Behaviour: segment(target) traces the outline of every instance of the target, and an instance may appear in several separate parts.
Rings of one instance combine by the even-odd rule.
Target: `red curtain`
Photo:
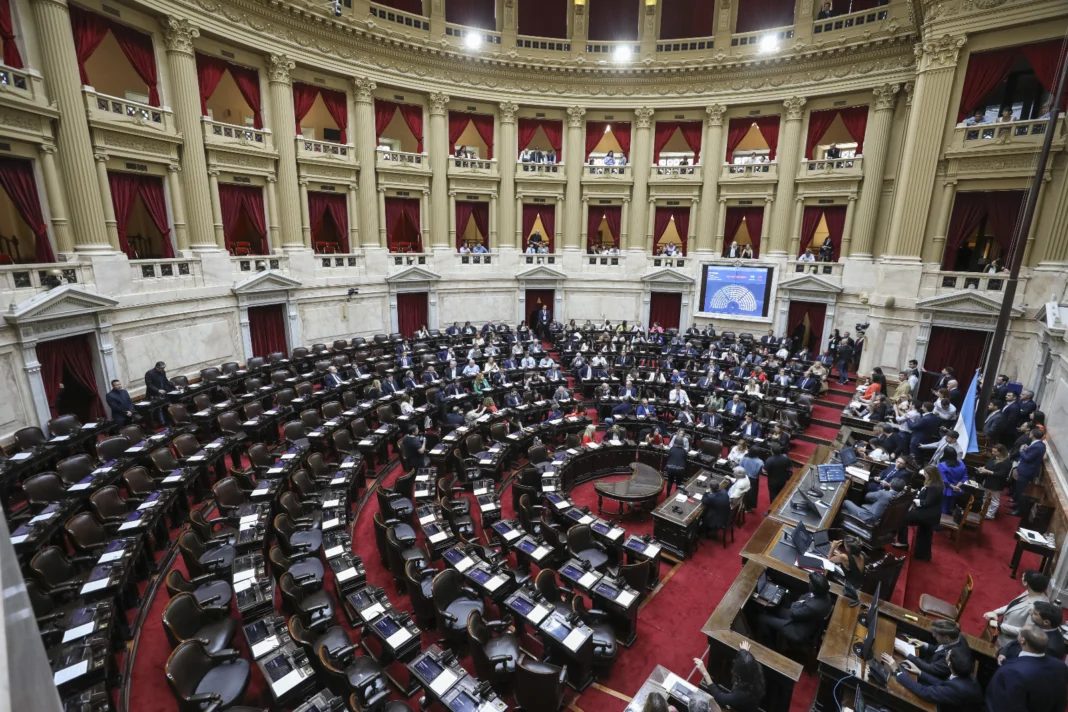
[[[80,335],[52,341],[39,342],[36,346],[38,360],[42,365],[42,375],[53,418],[59,415],[54,406],[64,374],[68,375],[92,395],[89,410],[91,418],[105,417],[104,407],[100,399],[92,359],[92,349],[88,334]]]
[[[459,250],[463,244],[463,235],[472,216],[476,203],[463,201],[456,201],[456,248]]]
[[[1064,57],[1065,45],[1062,39],[1048,41],[1024,46],[1022,50],[1024,55],[1042,86],[1052,95],[1056,88],[1056,80],[1064,64]],[[1065,92],[1059,110],[1064,111],[1068,106],[1068,92]]]
[[[287,355],[287,340],[285,332],[285,317],[283,304],[274,304],[248,308],[249,328],[252,345],[253,356],[257,357],[266,358],[272,353],[280,353]]]
[[[671,121],[669,122],[657,122],[654,137],[654,154],[653,161],[654,165],[658,164],[663,149],[677,130],[679,130],[688,146],[694,153],[694,164],[699,163],[702,138],[702,122],[687,122]]]
[[[714,34],[715,4],[713,0],[662,0],[660,39],[667,40],[710,36]]]
[[[733,243],[737,233],[746,215],[746,208],[730,207],[726,209],[724,220],[724,239],[722,256],[726,256],[729,248]]]
[[[485,202],[474,203],[474,207],[472,214],[476,226],[483,239],[483,246],[489,247],[488,243],[490,235],[489,228],[489,204]]]
[[[631,140],[631,122],[611,122],[611,131],[622,149],[624,154],[629,158],[630,154]]]
[[[694,153],[694,158],[693,163],[696,164],[700,162],[703,133],[703,123],[699,121],[694,122],[680,122],[679,128],[685,141]]]
[[[35,261],[39,263],[50,263],[56,261],[49,241],[31,161],[7,157],[0,157],[0,186],[7,193],[20,217],[26,222],[35,235]]]
[[[774,161],[777,154],[777,149],[780,126],[780,116],[765,116],[754,119],[759,131],[767,144],[769,148],[769,161]]]
[[[754,253],[754,257],[759,258],[760,254],[762,228],[764,216],[764,208],[746,208],[744,212],[744,216]]]
[[[539,216],[546,233],[542,236],[546,239],[549,253],[554,253],[555,205],[524,204],[523,203],[523,241],[522,250],[526,250],[528,246],[528,238]]]
[[[517,156],[525,150],[532,140],[538,129],[543,123],[537,119],[520,118],[518,121],[517,135],[518,141],[518,151]]]
[[[539,128],[543,129],[550,144],[556,154],[556,162],[560,163],[562,159],[563,122],[559,120],[553,120],[520,118],[518,122],[518,153],[526,150]]]
[[[804,208],[798,256],[804,254],[811,243],[824,212],[823,208],[816,206],[812,206]]]
[[[836,110],[810,112],[809,126],[805,152],[805,159],[812,158],[812,152],[830,127],[836,117],[840,116],[849,134],[857,144],[856,155],[862,155],[868,112],[868,106],[860,106]]]
[[[621,230],[621,218],[622,206],[606,206],[601,210],[610,233],[613,239],[614,246],[618,248],[620,244]]]
[[[423,0],[375,0],[380,4],[395,9],[417,15],[423,15]]]
[[[105,37],[109,29],[110,22],[105,18],[74,5],[69,5],[69,12],[82,85],[90,85],[85,67],[85,63],[91,56]]]
[[[136,255],[129,244],[127,234],[129,220],[136,197],[140,196],[152,222],[161,234],[161,255],[165,258],[174,258],[174,252],[171,244],[166,205],[162,182],[161,178],[117,172],[109,172],[108,176],[116,218],[120,249],[131,259],[149,257],[145,255]]]
[[[326,89],[320,89],[319,93],[331,117],[338,126],[340,133],[340,143],[347,143],[347,132],[348,110],[347,97],[346,92]]]
[[[957,122],[962,121],[973,111],[981,100],[1005,78],[1019,57],[1020,47],[1010,47],[991,51],[974,53],[970,55],[960,101]]]
[[[471,121],[471,115],[466,113],[449,111],[448,116],[448,143],[450,156],[453,153],[456,143]]]
[[[587,0],[588,30],[588,40],[596,42],[634,40],[638,39],[640,13],[640,0]]]
[[[726,146],[725,162],[729,164],[733,162],[733,153],[738,146],[751,129],[754,122],[752,118],[746,117],[730,119],[728,126],[728,130]]]
[[[256,69],[230,63],[228,69],[245,101],[253,111],[254,128],[263,129],[261,96],[259,77]]]
[[[489,30],[496,30],[495,0],[447,0],[446,5],[446,22]]]
[[[337,248],[339,253],[348,253],[350,249],[348,240],[349,226],[347,201],[344,195],[335,194],[316,191],[308,191],[309,213],[313,243],[317,241],[322,228],[325,217],[329,214],[338,231],[338,241]]]
[[[202,116],[208,116],[207,102],[214,92],[227,69],[227,64],[224,60],[197,52],[195,56],[197,68]]]
[[[394,249],[405,244],[411,252],[422,252],[420,225],[420,209],[419,200],[387,197],[385,203],[387,234],[388,245],[390,251],[398,251]]]
[[[569,0],[541,0],[537,1],[518,2],[518,35],[560,39],[568,39]]]
[[[658,207],[655,209],[654,228],[654,250],[670,224],[673,213],[672,208],[664,207]],[[676,224],[676,229],[679,227]]]
[[[807,348],[810,353],[817,353],[822,343],[822,334],[826,313],[826,304],[796,301],[791,300],[788,318],[787,336],[792,335],[799,325],[803,324],[807,317],[809,328],[809,337],[807,341]],[[794,344],[795,350],[803,344]]]
[[[423,153],[423,111],[421,106],[415,105],[402,104],[375,98],[376,137],[380,137],[398,110],[400,111],[403,119],[417,142],[417,153]]]
[[[380,138],[398,109],[399,105],[394,102],[376,98],[374,102],[376,138]]]
[[[987,194],[980,192],[965,192],[956,194],[943,255],[943,270],[953,270],[958,251],[965,241],[979,226],[986,213],[986,204]]]
[[[261,242],[261,254],[269,254],[262,188],[258,187],[224,184],[219,186],[219,195],[223,218],[224,233],[227,251],[231,249],[234,235],[242,216],[246,218]]]
[[[867,121],[869,112],[869,106],[865,106],[850,107],[841,110],[839,113],[846,128],[850,135],[857,144],[856,155],[861,155],[863,152]]]
[[[826,207],[823,211],[828,230],[828,239],[831,240],[833,248],[833,261],[838,261],[844,232],[844,228],[847,208],[843,206]]]
[[[138,75],[146,84],[149,90],[149,104],[153,106],[159,106],[158,81],[156,60],[151,35],[136,30],[126,25],[110,21],[110,28],[118,44]]]
[[[485,143],[487,147],[486,159],[491,160],[493,156],[493,141],[494,135],[492,115],[486,115],[449,111],[449,145],[451,154],[458,140],[469,124],[474,124],[476,131]]]
[[[681,243],[682,255],[686,257],[688,246],[688,231],[690,215],[688,210],[681,209],[674,214],[676,228],[679,234]]]
[[[778,141],[780,118],[777,114],[772,116],[750,117],[731,119],[728,126],[727,152],[724,160],[728,163],[733,163],[733,153],[749,131],[753,124],[757,125],[758,130],[768,146],[769,150],[769,161],[775,161]]]
[[[1006,264],[1020,212],[1027,196],[1027,191],[998,191],[983,194],[986,212],[988,232],[993,234],[997,239],[1001,247],[1001,261]]]
[[[987,332],[983,331],[942,327],[931,327],[931,332],[922,369],[935,375],[924,375],[920,388],[920,393],[929,393],[936,383],[936,375],[946,366],[953,367],[960,384],[968,384],[976,370],[985,360],[987,348]]]
[[[292,87],[294,99],[294,112],[296,124],[296,129],[298,137],[301,135],[301,122],[311,109],[316,99],[319,95],[319,87],[301,82],[293,82]]]
[[[658,165],[659,163],[661,152],[679,127],[679,122],[674,121],[662,122],[658,121],[655,125],[654,138],[654,146],[653,165]]]
[[[813,150],[820,140],[830,127],[839,113],[835,108],[831,110],[810,112],[809,123],[804,158],[811,158]]]
[[[657,323],[664,329],[678,329],[680,324],[681,298],[681,293],[651,292],[649,324]]]
[[[794,24],[794,0],[766,0],[759,2],[751,0],[739,4],[735,33],[742,33],[754,32],[767,29],[789,26]]]
[[[588,251],[594,243],[602,221],[604,220],[604,209],[599,207],[592,206],[588,208],[587,243]]]
[[[21,69],[23,65],[20,53],[16,43],[9,0],[0,0],[0,39],[3,43],[3,62],[10,67],[17,69]]]
[[[584,162],[589,163],[591,153],[602,139],[606,130],[610,126],[609,122],[599,121],[587,121],[585,128],[585,157]]]
[[[403,292],[397,294],[398,316],[398,331],[406,338],[411,338],[417,330],[428,323],[428,296],[426,292]]]

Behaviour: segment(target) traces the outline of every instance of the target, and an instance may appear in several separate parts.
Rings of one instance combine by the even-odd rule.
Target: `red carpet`
[[[833,441],[838,434],[840,428],[835,428],[813,423],[804,430],[803,436],[807,438],[815,439],[828,444]]]
[[[851,395],[846,395],[842,393],[828,392],[818,397],[817,401],[820,403],[826,403],[843,407],[849,404],[852,400]]]
[[[826,424],[840,424],[842,411],[840,408],[836,408],[823,405],[817,403],[813,405],[812,414],[812,420],[819,423]]]

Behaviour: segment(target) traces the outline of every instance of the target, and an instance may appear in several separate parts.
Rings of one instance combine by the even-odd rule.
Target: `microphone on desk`
[[[849,607],[853,608],[859,606],[860,602],[857,590],[851,583],[845,583],[843,586],[843,594],[849,601]]]

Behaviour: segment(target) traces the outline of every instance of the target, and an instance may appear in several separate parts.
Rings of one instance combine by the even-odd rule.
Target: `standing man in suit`
[[[544,340],[549,340],[549,325],[551,321],[551,317],[546,305],[543,304],[541,308],[536,314],[535,325],[541,338]]]
[[[939,712],[972,712],[982,704],[983,696],[981,687],[972,675],[973,661],[970,651],[966,647],[947,650],[942,657],[951,674],[945,679],[935,677],[923,672],[913,663],[907,661],[901,664],[902,670],[897,673],[896,680],[922,700],[937,703]],[[909,673],[917,674],[916,680]]]
[[[146,396],[151,400],[161,400],[165,401],[166,395],[169,391],[174,390],[174,384],[166,377],[166,367],[164,361],[158,361],[154,367],[145,374]],[[162,425],[167,425],[168,419],[166,404],[164,401],[159,410],[159,418]]]
[[[783,446],[773,441],[770,446],[772,455],[764,462],[764,468],[767,476],[770,502],[775,500],[788,481],[791,473],[791,465],[788,456],[784,454]]]
[[[1058,660],[1063,661],[1066,654],[1064,640],[1059,628],[1063,620],[1063,614],[1059,606],[1047,601],[1036,601],[1033,605],[1031,616],[1031,623],[1047,634],[1048,644],[1046,655]],[[1018,657],[1022,651],[1018,638],[998,651],[998,662],[1000,666],[1006,659]]]
[[[114,379],[111,383],[111,389],[106,396],[106,401],[111,413],[113,421],[120,427],[127,425],[133,420],[134,414],[134,407],[132,399],[127,390],[122,387],[121,381]]]
[[[1043,431],[1036,428],[1030,431],[1030,441],[1020,448],[1017,461],[1016,472],[1015,505],[1016,509],[1012,512],[1013,516],[1022,516],[1020,509],[1026,487],[1039,477],[1046,452],[1046,445],[1043,439],[1044,435]]]
[[[845,385],[848,381],[848,369],[852,366],[855,350],[849,339],[845,338],[839,342],[837,354],[837,366],[839,373],[838,379],[840,385]]]
[[[1009,377],[1003,374],[997,377],[991,398],[991,401],[999,407],[1005,405],[1006,395],[1009,391]]]
[[[702,505],[704,509],[701,522],[704,533],[708,536],[714,537],[717,533],[725,527],[729,518],[730,508],[730,499],[727,489],[724,485],[726,481],[722,481],[711,488],[702,498]]]
[[[1008,423],[1005,415],[1002,411],[999,403],[992,399],[988,404],[988,412],[981,431],[986,435],[988,442],[995,443],[1002,442]]]
[[[919,460],[920,452],[920,446],[926,444],[934,442],[938,440],[942,420],[934,412],[934,404],[928,401],[923,403],[921,407],[922,413],[921,417],[913,423],[910,423],[911,434],[909,448],[910,453]]]
[[[987,685],[986,696],[987,710],[999,712],[1063,712],[1068,702],[1066,691],[1068,687],[1068,668],[1063,663],[1045,654],[1048,646],[1048,638],[1044,632],[1033,626],[1025,626],[1017,636],[1022,651],[1017,657],[1004,660]]]
[[[998,632],[997,644],[1003,648],[1015,639],[1020,630],[1031,622],[1031,614],[1035,603],[1040,601],[1048,603],[1049,599],[1046,593],[1049,583],[1049,576],[1029,569],[1023,576],[1025,591],[1007,604],[984,614],[989,626]]]

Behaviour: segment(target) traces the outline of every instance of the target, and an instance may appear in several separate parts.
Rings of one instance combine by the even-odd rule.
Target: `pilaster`
[[[500,106],[499,123],[500,129],[495,152],[498,168],[500,174],[498,216],[502,228],[498,230],[499,248],[517,248],[513,231],[510,226],[516,222],[515,178],[518,155],[516,120],[516,113],[519,107],[513,102],[502,102]],[[506,0],[506,14],[508,10],[507,4],[515,0]]]
[[[451,152],[448,142],[446,107],[450,97],[439,92],[429,94],[430,130],[429,162],[431,171],[431,185],[429,227],[431,244],[435,250],[450,248],[448,228],[448,158]],[[424,225],[428,217],[423,217]]]
[[[94,157],[96,164],[96,175],[104,218],[104,223],[109,243],[114,250],[118,250],[120,245],[117,228],[117,222],[107,169],[107,163],[110,157],[103,153],[95,153]]]
[[[352,80],[355,99],[355,148],[360,167],[360,187],[357,198],[359,208],[360,246],[365,248],[386,247],[384,217],[379,215],[384,211],[384,204],[381,200],[376,180],[377,140],[375,129],[373,94],[377,84],[364,78],[357,77]]]
[[[784,100],[784,124],[777,157],[778,182],[776,193],[776,201],[779,207],[774,211],[770,233],[771,241],[768,257],[787,257],[790,217],[789,208],[794,194],[796,177],[801,153],[801,121],[806,100],[804,97],[792,97]]]
[[[277,174],[278,180],[279,216],[283,249],[310,248],[310,232],[302,229],[301,199],[296,160],[296,142],[295,117],[290,73],[296,63],[284,54],[271,54],[268,61],[268,75],[272,114],[272,128],[275,138],[275,147],[278,153]]]
[[[566,181],[564,210],[563,249],[568,250],[580,250],[581,218],[579,211],[581,203],[581,181],[584,165],[584,147],[585,109],[581,107],[569,107],[567,111],[567,144],[565,148]],[[557,245],[562,242],[558,238]]]
[[[171,217],[174,227],[174,237],[176,250],[180,253],[189,249],[189,237],[187,227],[184,198],[181,183],[181,165],[177,163],[168,164],[167,185],[170,196]]]
[[[712,252],[714,238],[720,234],[714,231],[714,226],[717,222],[718,192],[722,148],[723,116],[726,110],[726,106],[715,104],[705,108],[707,116],[703,149],[701,200],[696,222],[696,243],[695,248],[698,253]]]
[[[39,157],[43,180],[48,201],[49,214],[58,253],[69,255],[74,252],[74,245],[70,229],[66,199],[57,170],[55,156],[57,150],[54,144],[45,144],[40,147]]]
[[[849,251],[842,250],[841,256],[866,260],[871,260],[875,229],[881,194],[897,94],[900,88],[899,84],[885,84],[873,90],[874,103],[869,112],[864,141],[863,181],[860,195],[857,202],[852,244]]]
[[[652,121],[655,111],[648,107],[642,107],[635,110],[634,137],[632,144],[632,208],[630,216],[630,250],[651,252],[652,246],[650,239],[651,229],[647,226],[652,211],[649,202],[648,181],[652,163]]]

